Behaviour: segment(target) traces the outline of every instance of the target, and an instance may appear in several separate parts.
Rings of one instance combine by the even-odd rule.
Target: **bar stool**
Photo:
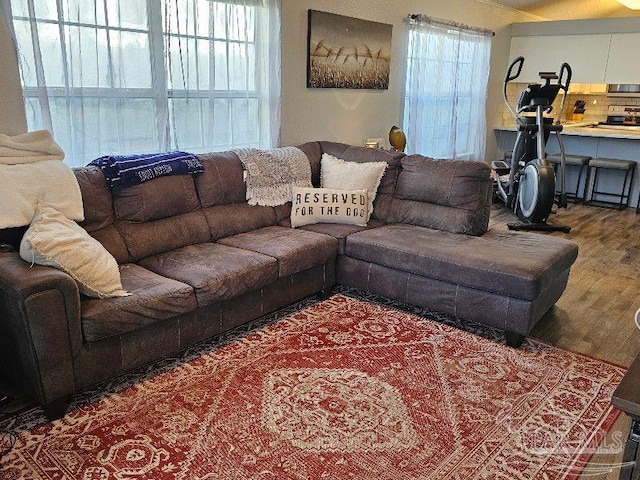
[[[596,158],[590,160],[588,164],[588,172],[587,181],[585,187],[585,200],[587,197],[586,190],[591,187],[590,195],[585,204],[590,205],[607,207],[610,206],[616,207],[621,210],[627,208],[629,204],[631,191],[636,165],[636,161],[607,158]],[[597,190],[598,173],[600,169],[611,170],[624,171],[625,175],[621,193],[600,191]],[[594,200],[594,195],[601,195],[618,198],[619,202],[604,201]]]
[[[576,202],[584,200],[584,196],[586,195],[586,176],[585,179],[585,187],[583,191],[583,197],[579,197],[579,192],[583,173],[589,162],[592,158],[591,156],[571,155],[565,155],[565,164],[567,167],[572,166],[576,166],[580,167],[576,184],[575,193],[567,193],[567,198],[572,199]],[[561,163],[561,155],[550,155],[546,157],[549,162],[554,164],[554,170],[558,173],[558,167]],[[561,175],[565,175],[563,171]],[[560,193],[558,190],[556,193]]]

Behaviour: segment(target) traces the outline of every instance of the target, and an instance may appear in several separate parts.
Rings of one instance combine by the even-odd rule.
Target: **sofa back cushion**
[[[490,209],[491,180],[489,166],[482,162],[454,160],[435,160],[419,155],[412,155],[402,158],[402,170],[399,175],[388,219],[390,223],[406,223],[424,226],[454,233],[464,233],[472,235],[481,235],[487,231]]]
[[[84,221],[80,222],[81,226],[90,233],[113,224],[114,219],[111,193],[104,176],[100,168],[96,166],[86,166],[86,167],[74,169],[74,173],[79,184],[83,200],[84,214]]]
[[[250,206],[246,203],[235,203],[227,205],[220,205],[211,207],[204,209],[204,214],[208,225],[211,238],[214,241],[226,237],[255,230],[263,227],[276,225],[278,220],[276,213],[273,207],[261,206]]]
[[[113,201],[115,224],[123,239],[132,260],[136,261],[145,257],[185,246],[209,241],[209,234],[206,222],[201,210],[193,175],[176,175],[157,178],[113,193]]]
[[[210,239],[214,240],[268,226],[276,225],[278,221],[274,207],[256,206],[248,205],[246,198],[246,185],[244,179],[244,172],[241,161],[233,151],[210,153],[198,155],[204,166],[204,173],[197,176],[195,182],[197,191],[210,234]]]
[[[319,143],[323,153],[327,153],[343,160],[353,162],[387,162],[388,165],[380,182],[374,203],[374,207],[371,218],[388,223],[388,216],[392,198],[396,185],[401,166],[401,159],[406,156],[404,153],[379,149],[371,149],[364,147],[324,141]]]
[[[320,143],[316,142],[309,142],[304,144],[299,145],[296,147],[304,152],[309,160],[310,165],[312,174],[312,184],[315,188],[320,187],[320,171],[322,151],[321,148]]]
[[[132,259],[136,261],[149,256],[173,250],[185,246],[208,242],[210,238],[208,226],[202,211],[198,210],[192,212],[145,222],[117,221],[116,226],[126,245]]]
[[[111,192],[107,184],[103,173],[98,166],[87,166],[73,170],[79,185],[82,195],[85,218],[79,225],[85,229],[92,237],[99,241],[116,260],[120,264],[129,262],[130,258],[127,248],[122,237],[114,224],[115,219],[113,209]]]
[[[126,188],[114,193],[114,209],[116,219],[121,221],[140,222],[146,222],[166,218],[199,210],[200,206],[193,178],[190,174],[160,177],[137,185]]]
[[[209,153],[198,155],[198,157],[204,165],[204,172],[196,177],[195,184],[202,208],[206,208],[212,206],[246,202],[246,186],[244,181],[242,164],[236,154],[231,151],[223,152]]]

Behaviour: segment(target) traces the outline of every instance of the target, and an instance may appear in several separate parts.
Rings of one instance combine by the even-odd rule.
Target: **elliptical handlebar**
[[[560,88],[563,92],[561,101],[560,105],[560,109],[556,121],[556,125],[561,125],[561,117],[564,110],[564,106],[566,98],[569,88],[572,76],[572,70],[569,64],[565,62],[562,65],[559,74],[558,84]],[[564,177],[563,180],[564,183]]]
[[[513,109],[509,102],[507,92],[507,87],[508,83],[516,79],[520,76],[525,60],[523,56],[519,56],[513,60],[508,69],[505,78],[503,85],[503,98],[506,105],[512,115],[518,124],[519,122],[519,117]],[[517,70],[515,74],[513,74],[513,68],[517,66]]]
[[[568,91],[572,76],[572,70],[569,64],[565,62],[562,65],[560,70],[559,75],[558,85],[567,93]],[[567,77],[565,81],[564,80],[565,73]]]
[[[505,84],[516,79],[520,76],[525,60],[523,56],[520,56],[514,59],[509,67],[505,77]],[[518,63],[518,69],[516,73],[512,75],[512,70]]]

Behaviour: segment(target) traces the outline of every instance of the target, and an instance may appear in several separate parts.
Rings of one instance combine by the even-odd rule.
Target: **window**
[[[407,133],[408,151],[436,158],[461,159],[483,159],[486,136],[485,105],[489,66],[491,32],[477,30],[444,21],[438,21],[419,15],[413,15],[407,19],[406,41],[407,55],[403,128]]]
[[[101,155],[165,151],[177,149],[198,152],[244,147],[276,147],[279,127],[279,0],[12,0],[4,7],[13,19],[12,30],[17,44],[29,130],[48,128],[67,155],[67,162],[74,166],[83,165]]]

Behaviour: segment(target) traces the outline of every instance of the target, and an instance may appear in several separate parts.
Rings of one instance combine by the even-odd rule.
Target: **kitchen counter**
[[[572,155],[587,155],[593,157],[633,160],[640,163],[640,149],[638,148],[640,139],[640,129],[623,130],[611,128],[592,127],[593,123],[576,123],[563,124],[562,138],[566,149],[566,153]],[[498,159],[502,158],[503,152],[512,151],[516,137],[516,125],[494,126],[494,131],[499,153]],[[624,175],[621,176],[619,171],[605,170],[598,176],[602,191],[620,191]],[[551,135],[546,147],[546,154],[551,155],[559,153],[559,144],[555,136]],[[636,177],[632,183],[631,205],[635,206],[640,194],[640,182]],[[567,174],[567,183],[570,189],[575,187],[578,168],[569,168]],[[636,170],[640,172],[640,165]]]
[[[609,138],[613,138],[633,140],[640,140],[640,129],[634,129],[624,130],[612,128],[600,127],[593,127],[593,123],[589,123],[587,124],[564,124],[562,134],[564,136],[577,136],[586,137]],[[494,130],[515,132],[516,128],[515,123],[511,125],[499,126],[494,127]]]

